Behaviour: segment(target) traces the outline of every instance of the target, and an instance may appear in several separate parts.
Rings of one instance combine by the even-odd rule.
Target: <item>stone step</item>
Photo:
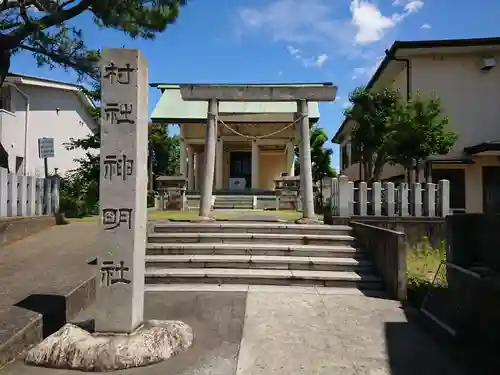
[[[253,202],[253,197],[247,197],[249,198],[241,197],[227,197],[223,198],[217,197],[215,200],[215,202],[223,203],[224,202],[245,202],[243,203]]]
[[[284,233],[232,233],[228,232],[210,233],[193,233],[186,232],[182,233],[149,233],[148,238],[149,243],[179,242],[186,243],[240,243],[244,242],[259,243],[271,243],[276,242],[282,244],[338,245],[347,245],[352,243],[354,238],[348,235],[324,234],[306,234]]]
[[[251,200],[253,199],[253,195],[216,195],[216,199],[219,200]]]
[[[332,246],[318,245],[309,245],[295,244],[291,245],[280,243],[188,243],[166,242],[164,243],[148,243],[146,251],[146,255],[252,255],[275,256],[322,257],[345,258],[353,258],[360,259],[364,257],[364,252],[351,246],[343,245]]]
[[[213,207],[215,209],[234,209],[247,210],[251,210],[253,209],[253,205],[251,204],[219,204],[215,203]]]
[[[287,223],[275,223],[229,222],[223,222],[205,223],[202,225],[193,223],[175,222],[166,222],[156,221],[151,224],[152,231],[158,233],[177,233],[181,232],[214,233],[226,232],[241,233],[280,233],[303,234],[328,234],[349,235],[352,229],[350,226],[336,225],[325,225],[321,224],[315,225],[310,225]]]
[[[377,298],[387,298],[387,292],[382,289],[371,289],[347,287],[336,287],[334,288],[317,285],[304,286],[282,285],[265,285],[231,284],[214,284],[192,283],[188,284],[176,283],[168,284],[150,284],[145,285],[145,292],[243,292],[266,293],[278,293],[281,295],[285,293],[292,294],[338,295],[350,295],[365,296]]]
[[[292,270],[257,269],[208,268],[190,268],[186,269],[176,268],[147,268],[145,274],[145,284],[195,283],[216,284],[242,284],[265,285],[315,285],[329,287],[362,287],[368,289],[383,289],[382,279],[372,274],[362,274],[354,272],[332,271]]]
[[[336,271],[371,271],[373,267],[371,261],[344,257],[345,258],[325,257],[304,257],[282,256],[248,255],[146,255],[146,267],[153,268],[225,268],[278,269],[301,270]]]

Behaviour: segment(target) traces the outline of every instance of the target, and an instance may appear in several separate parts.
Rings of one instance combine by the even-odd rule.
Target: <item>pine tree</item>
[[[99,59],[99,52],[88,47],[85,42],[84,31],[76,26],[71,21],[83,14],[90,14],[96,27],[113,29],[122,31],[133,38],[153,39],[157,33],[162,32],[178,18],[180,6],[185,4],[185,0],[0,0],[0,88],[9,70],[11,57],[16,53],[22,50],[32,52],[38,65],[58,66],[68,69],[74,69],[82,79],[87,77],[98,79],[97,63]]]

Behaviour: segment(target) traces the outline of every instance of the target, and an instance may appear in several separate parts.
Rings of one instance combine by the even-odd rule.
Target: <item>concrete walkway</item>
[[[82,307],[88,306],[91,297],[89,281],[95,272],[87,263],[99,252],[97,240],[98,227],[96,223],[72,223],[64,226],[55,226],[13,243],[0,249],[0,367],[33,342],[38,342],[43,333],[57,329],[68,317],[73,318]],[[43,331],[39,328],[42,324],[42,311],[43,313]]]
[[[298,288],[287,293],[278,288],[255,287],[246,292],[215,291],[195,292],[147,292],[145,302],[145,318],[184,320],[193,327],[195,338],[193,347],[168,361],[148,367],[123,371],[120,373],[134,375],[301,375],[323,374],[328,375],[381,375],[385,374],[400,375],[440,375],[447,374],[460,375],[465,373],[420,327],[408,322],[398,302],[358,295],[332,294],[320,295],[312,289]],[[0,371],[0,375],[70,375],[73,371],[60,371],[25,366],[22,362],[16,362]],[[96,311],[90,308],[78,318],[84,320],[95,316]]]
[[[86,263],[98,254],[97,242],[98,224],[94,223],[77,222],[62,226],[55,226],[16,242],[0,250],[0,312],[32,294],[39,293],[61,293],[61,289],[70,290],[76,287],[94,272],[90,267],[86,267]]]

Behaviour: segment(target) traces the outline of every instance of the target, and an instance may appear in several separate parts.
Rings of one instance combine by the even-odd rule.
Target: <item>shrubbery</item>
[[[70,218],[81,217],[92,215],[97,215],[99,211],[98,199],[99,195],[99,187],[97,181],[85,182],[75,176],[71,176],[66,178],[61,179],[60,190],[60,211],[64,213],[66,217]]]

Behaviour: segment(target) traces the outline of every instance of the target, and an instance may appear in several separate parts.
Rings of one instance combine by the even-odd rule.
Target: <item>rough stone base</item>
[[[297,220],[294,222],[297,224],[318,224],[321,222],[315,218],[301,218]]]
[[[111,371],[149,365],[165,360],[183,351],[192,345],[193,335],[191,327],[180,321],[167,321],[151,320],[146,322],[130,334],[93,334],[75,325],[68,323],[55,333],[47,338],[27,353],[24,361],[28,364],[60,369],[71,369],[83,371]]]

